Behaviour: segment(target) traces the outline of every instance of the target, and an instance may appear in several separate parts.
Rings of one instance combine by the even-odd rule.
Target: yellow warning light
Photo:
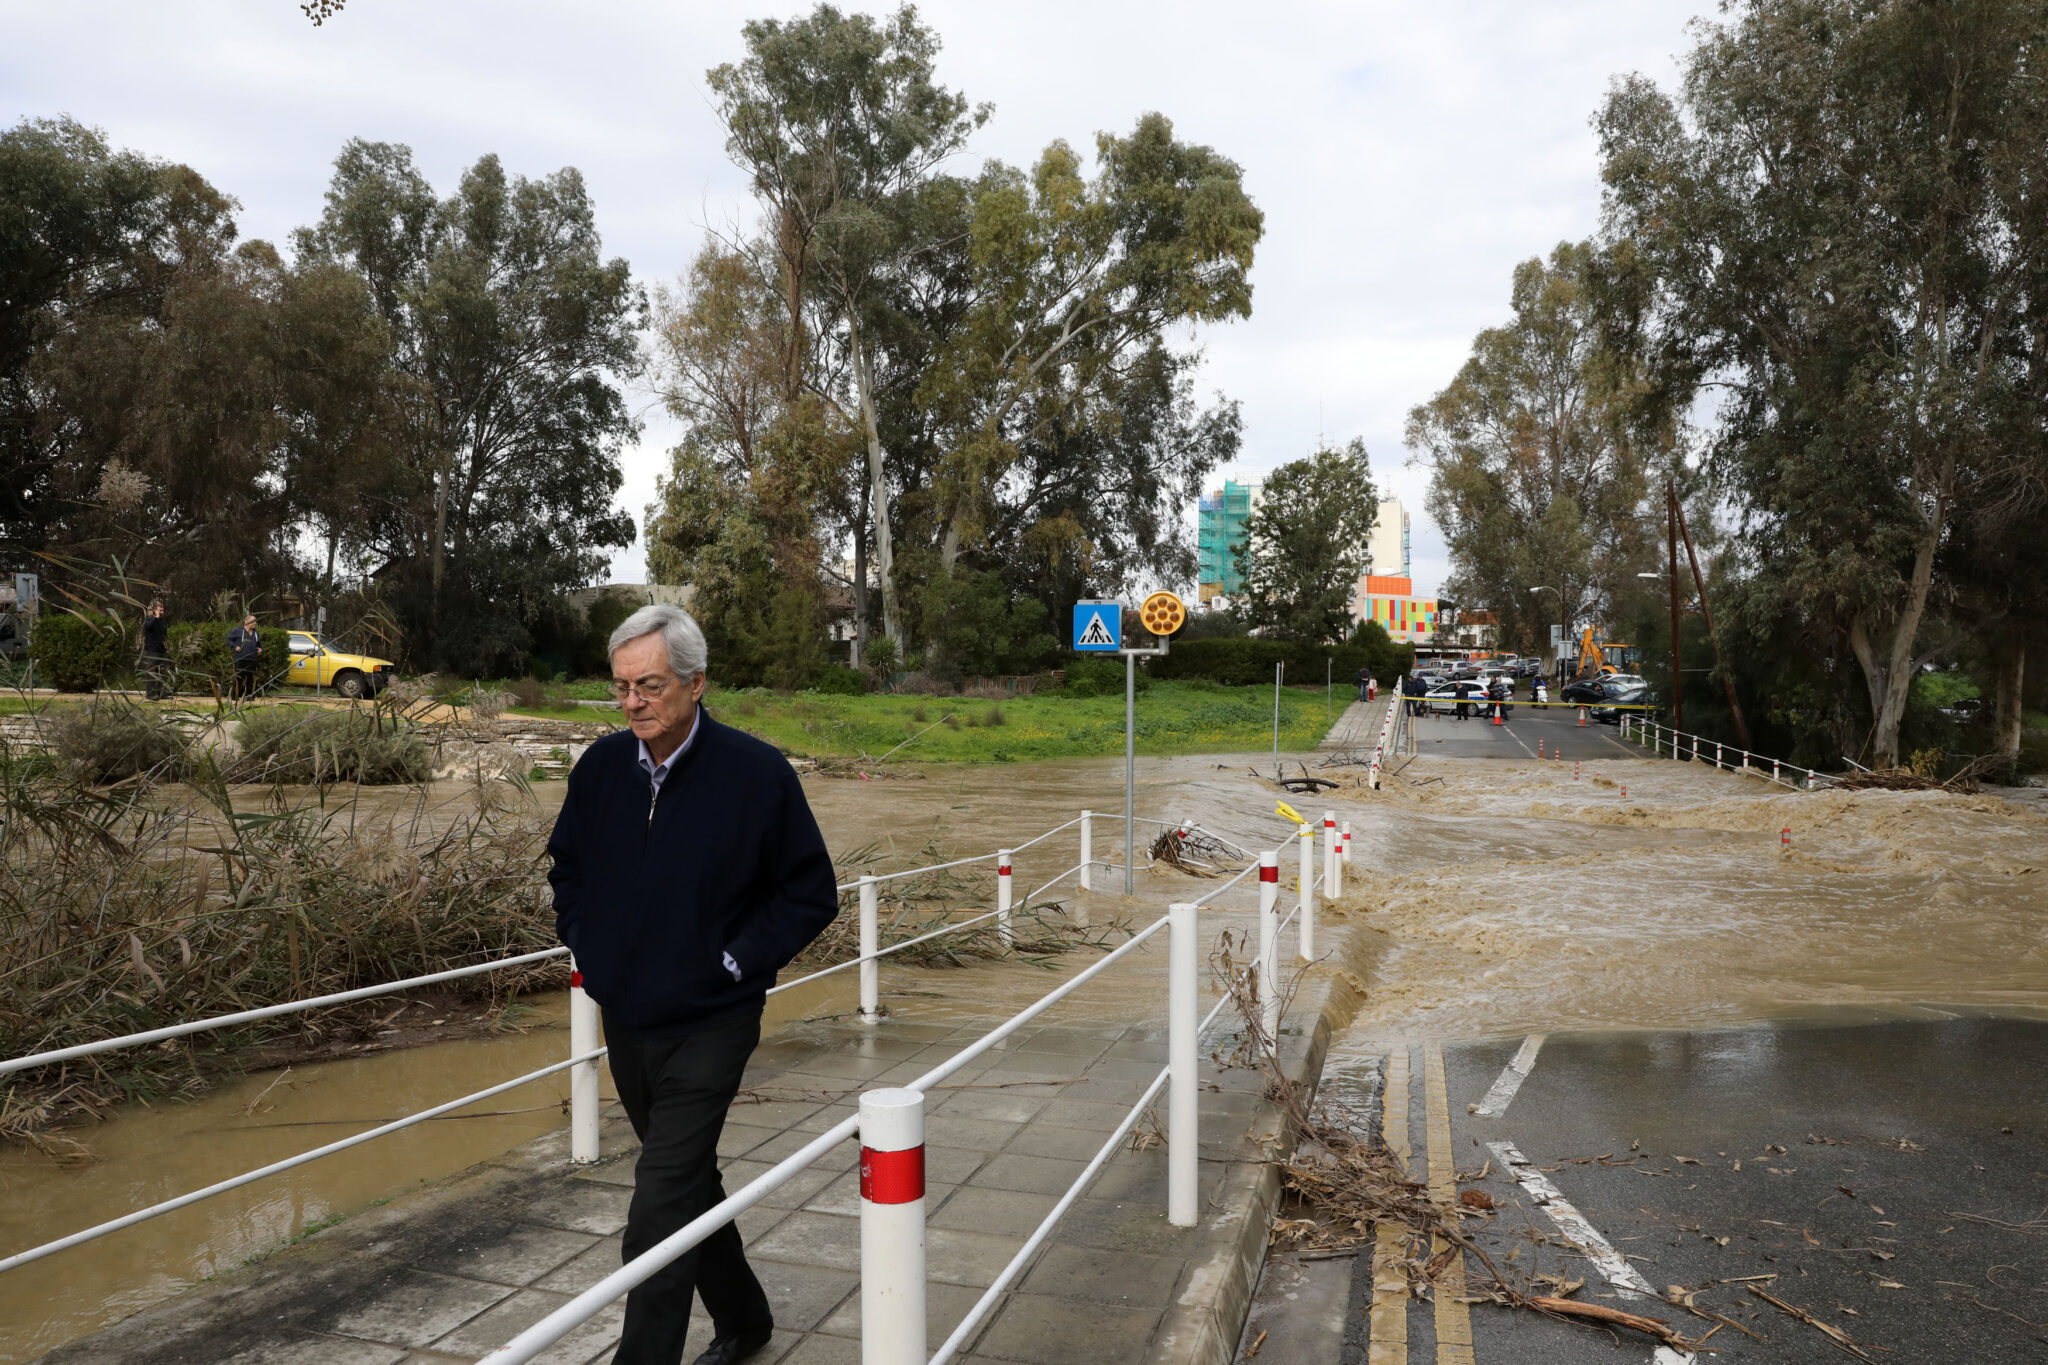
[[[1183,627],[1187,618],[1186,607],[1176,594],[1160,590],[1150,595],[1141,604],[1139,611],[1141,622],[1153,635],[1161,637],[1171,636]]]

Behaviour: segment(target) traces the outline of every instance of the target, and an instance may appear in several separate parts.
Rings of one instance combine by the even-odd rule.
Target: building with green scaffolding
[[[1198,504],[1198,600],[1205,604],[1217,596],[1236,597],[1244,591],[1244,581],[1237,564],[1235,550],[1245,543],[1248,519],[1260,500],[1261,484],[1226,481],[1222,488],[1201,497]]]

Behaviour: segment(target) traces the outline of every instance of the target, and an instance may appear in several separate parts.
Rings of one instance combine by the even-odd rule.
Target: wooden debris
[[[1528,1300],[1529,1306],[1540,1311],[1584,1319],[1641,1332],[1663,1343],[1679,1343],[1682,1339],[1666,1320],[1646,1317],[1602,1305],[1551,1296],[1531,1296]]]
[[[1747,1291],[1776,1307],[1782,1312],[1819,1330],[1841,1349],[1861,1360],[1874,1361],[1873,1357],[1844,1332],[1814,1317],[1810,1312],[1784,1301],[1755,1285],[1746,1285]]]

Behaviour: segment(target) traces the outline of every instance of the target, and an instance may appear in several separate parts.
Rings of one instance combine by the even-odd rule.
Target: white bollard
[[[879,962],[875,955],[879,950],[878,884],[874,876],[861,876],[858,885],[858,926],[860,962],[859,971],[859,1016],[865,1022],[877,1022],[879,1018]]]
[[[1352,861],[1352,834],[1349,822],[1345,821],[1341,826],[1340,845],[1340,872],[1349,867]]]
[[[1168,1134],[1168,1219],[1172,1226],[1193,1227],[1197,1221],[1199,1200],[1198,1043],[1198,980],[1197,907],[1191,903],[1172,903],[1169,909],[1169,1053],[1170,1087]]]
[[[1715,746],[1715,764],[1718,771],[1724,769],[1723,754],[1723,745],[1717,742]]]
[[[1092,811],[1082,810],[1080,818],[1079,886],[1084,891],[1092,891],[1093,874],[1092,835]]]
[[[598,1058],[570,1067],[572,1163],[580,1164],[594,1163],[600,1158],[600,1120],[601,1098]],[[570,1050],[573,1058],[601,1048],[601,1024],[598,1006],[582,988],[582,976],[572,957],[570,996]]]
[[[859,1112],[861,1147],[859,1165],[861,1260],[861,1356],[863,1365],[923,1365],[926,1360],[926,1194],[923,1094],[910,1089],[882,1089],[861,1094]]]
[[[1259,959],[1257,987],[1262,1027],[1269,1041],[1276,1041],[1280,1015],[1277,959],[1278,955],[1279,919],[1277,909],[1279,872],[1277,851],[1271,850],[1260,853],[1259,890]]]
[[[1780,761],[1773,759],[1771,780],[1774,784],[1782,782],[1780,770]]]
[[[1011,946],[1014,941],[1011,919],[1013,889],[1012,866],[1012,855],[1010,850],[999,850],[997,857],[997,919],[998,935],[1005,947]]]
[[[1299,857],[1299,892],[1297,908],[1298,920],[1298,955],[1304,962],[1312,959],[1314,948],[1314,898],[1312,891],[1314,876],[1314,828],[1304,823],[1298,831]]]
[[[1323,820],[1324,863],[1323,894],[1324,904],[1333,903],[1340,893],[1338,879],[1338,846],[1337,825],[1333,811],[1325,810]]]

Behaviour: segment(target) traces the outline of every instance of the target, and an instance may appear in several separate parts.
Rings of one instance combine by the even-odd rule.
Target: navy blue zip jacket
[[[548,848],[558,936],[574,952],[584,988],[613,1017],[646,1038],[678,1037],[699,1022],[761,1000],[777,975],[838,913],[834,867],[796,775],[776,748],[699,713],[695,737],[654,794],[630,729],[594,742],[574,767]],[[729,952],[743,975],[736,981],[722,961]]]

